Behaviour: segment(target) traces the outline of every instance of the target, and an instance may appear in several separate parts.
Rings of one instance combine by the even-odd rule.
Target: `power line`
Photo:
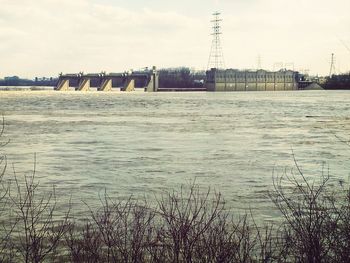
[[[345,42],[345,41],[339,38],[339,40],[347,50],[348,51],[350,52],[350,48],[349,47]]]

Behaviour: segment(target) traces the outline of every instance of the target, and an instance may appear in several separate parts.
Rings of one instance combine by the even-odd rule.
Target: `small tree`
[[[56,255],[58,247],[64,235],[69,229],[69,224],[68,220],[70,211],[70,204],[68,211],[63,215],[63,219],[58,217],[56,208],[57,202],[54,189],[49,193],[39,192],[39,183],[35,182],[36,165],[36,161],[34,157],[34,166],[32,174],[24,177],[24,182],[20,182],[14,170],[15,186],[15,191],[8,194],[14,211],[16,222],[16,227],[12,237],[16,239],[16,244],[17,256],[21,257],[23,262],[29,262],[38,263]]]
[[[2,118],[0,126],[0,212],[1,210],[0,219],[0,262],[12,262],[13,255],[14,251],[13,243],[11,237],[13,230],[15,226],[15,221],[8,220],[8,218],[11,218],[9,208],[8,196],[9,190],[9,185],[4,179],[5,174],[7,169],[7,160],[5,154],[1,152],[1,151],[8,143],[8,141],[3,141],[2,139],[5,129],[5,121],[3,116]]]
[[[290,176],[286,173],[282,176],[273,177],[274,190],[270,194],[272,201],[282,214],[285,221],[283,227],[283,231],[282,235],[284,240],[284,255],[289,258],[293,258],[298,262],[330,262],[333,255],[332,248],[336,240],[334,234],[339,218],[339,216],[334,208],[334,196],[326,187],[329,180],[329,174],[322,173],[320,182],[317,184],[313,181],[308,181],[294,157],[296,173],[292,170]]]

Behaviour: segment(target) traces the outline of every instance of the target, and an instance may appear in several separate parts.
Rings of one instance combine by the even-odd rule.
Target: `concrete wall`
[[[236,89],[236,91],[245,91],[246,89],[246,84],[244,83],[237,83],[236,86],[237,84]]]
[[[275,89],[276,91],[280,91],[285,90],[284,85],[284,83],[275,83]]]
[[[266,83],[266,91],[274,91],[275,89],[275,84],[273,83]]]
[[[99,90],[102,91],[111,91],[112,89],[112,79],[105,79],[104,81],[103,79],[101,86]]]
[[[246,91],[256,91],[257,89],[257,83],[255,82],[249,82],[247,83],[246,84]]]
[[[124,85],[123,90],[127,92],[130,92],[135,90],[135,80],[133,79],[127,79],[127,80]]]
[[[83,78],[80,83],[78,88],[77,89],[77,90],[82,91],[89,91],[90,89],[90,78]]]
[[[229,83],[227,84],[226,85],[226,91],[235,91],[236,90],[236,86],[235,83]]]
[[[154,70],[150,77],[150,80],[147,87],[146,88],[147,92],[157,92],[159,87],[159,76],[158,72],[155,71],[155,67],[153,70]]]
[[[206,83],[206,87],[207,91],[215,91],[215,83]]]
[[[56,88],[56,90],[61,91],[68,91],[70,88],[69,84],[69,80],[67,79],[60,79],[58,84]]]
[[[222,91],[226,91],[225,88],[225,84],[223,83],[217,83],[215,87],[215,91],[219,91],[218,92]]]
[[[294,84],[292,83],[286,83],[285,88],[285,90],[294,90],[295,88],[294,89]]]
[[[265,81],[264,83],[258,83],[257,86],[257,91],[265,91],[266,87]]]

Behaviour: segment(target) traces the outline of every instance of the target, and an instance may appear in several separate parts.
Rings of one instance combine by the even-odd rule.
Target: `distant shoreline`
[[[50,86],[0,86],[0,91],[52,91],[50,90],[54,91],[54,87]]]
[[[140,88],[130,92],[124,92],[117,89],[107,92],[98,91],[97,88],[93,88],[89,91],[84,92],[80,91],[77,91],[72,88],[71,90],[67,91],[56,91],[53,86],[0,86],[0,93],[3,92],[53,92],[61,94],[68,93],[75,93],[79,94],[84,93],[82,94],[89,93],[116,93],[120,94],[129,93],[133,94],[134,93],[148,93]],[[157,93],[226,93],[224,92],[210,92],[203,90],[190,90],[168,89],[160,89]],[[235,93],[264,92],[280,92],[278,91],[235,91],[230,93]],[[325,91],[349,91],[350,89],[322,89]],[[312,91],[310,90],[289,90],[298,92],[303,91]],[[286,90],[281,90],[282,92]]]

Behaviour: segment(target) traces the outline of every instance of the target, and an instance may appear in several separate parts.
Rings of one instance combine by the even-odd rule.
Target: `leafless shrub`
[[[63,217],[59,219],[55,217],[57,200],[55,194],[55,189],[47,195],[40,193],[38,188],[39,184],[35,181],[35,166],[36,162],[34,160],[34,166],[33,173],[29,176],[24,176],[24,182],[20,182],[14,171],[15,191],[9,193],[9,198],[12,203],[15,216],[16,224],[15,230],[12,234],[12,238],[15,242],[17,253],[15,254],[25,262],[33,262],[37,263],[42,262],[48,258],[54,256],[61,241],[63,236],[68,229],[69,210]]]
[[[200,240],[197,245],[197,247],[202,249],[197,249],[195,256],[196,260],[203,262],[232,262],[233,259],[237,258],[237,253],[239,249],[239,244],[237,238],[237,233],[239,232],[240,224],[236,224],[231,216],[227,212],[223,212],[218,214],[217,218],[213,222],[203,234]]]
[[[284,248],[289,250],[283,252],[289,259],[293,258],[297,262],[331,262],[333,255],[332,247],[336,244],[337,238],[334,234],[338,225],[339,217],[334,205],[334,195],[327,188],[327,184],[329,180],[329,173],[321,175],[321,180],[318,184],[308,181],[294,157],[297,173],[291,172],[292,175],[284,174],[284,176],[274,177],[273,183],[274,187],[274,191],[270,195],[273,202],[282,214],[285,220],[283,236],[285,244]],[[291,189],[284,185],[286,182],[292,185]]]
[[[13,230],[15,226],[15,223],[8,220],[10,217],[10,213],[9,211],[10,205],[8,201],[9,185],[4,179],[5,173],[7,169],[7,160],[5,155],[0,151],[0,262],[12,262],[13,255],[14,251],[14,246],[12,242],[11,237]],[[0,150],[7,145],[8,141],[1,140],[3,136],[5,129],[5,123],[3,116],[0,126]]]
[[[101,262],[101,258],[105,262],[143,262],[148,261],[147,251],[150,229],[152,228],[154,213],[147,204],[146,201],[133,201],[131,197],[125,201],[114,201],[105,194],[101,201],[101,208],[95,212],[90,209],[91,219],[85,226],[80,238],[72,238],[73,235],[71,231],[68,242],[72,257],[74,262],[85,262],[86,255],[92,254],[89,262]],[[81,241],[78,245],[74,243],[76,240]],[[91,250],[91,244],[93,244],[93,248]]]
[[[195,259],[196,255],[208,255],[203,250],[200,244],[204,242],[203,237],[204,233],[209,230],[216,220],[220,221],[220,215],[224,210],[224,203],[220,194],[215,194],[214,199],[210,198],[210,188],[204,195],[195,184],[191,186],[187,193],[183,187],[177,192],[168,193],[158,201],[159,214],[164,222],[161,229],[158,234],[159,242],[163,247],[163,255],[167,256],[168,261],[173,262],[191,262]]]
[[[131,197],[125,201],[114,201],[105,194],[101,208],[96,211],[90,209],[91,217],[83,227],[73,223],[66,235],[66,244],[69,249],[71,262],[254,262],[264,258],[264,262],[271,262],[272,240],[270,228],[260,229],[249,223],[246,216],[235,223],[230,213],[224,210],[225,203],[220,194],[210,194],[210,190],[202,193],[197,185],[191,185],[188,190],[181,188],[180,192],[165,193],[158,201],[156,209],[151,209],[145,201],[133,201]]]
[[[69,256],[71,262],[84,262],[88,263],[105,262],[103,251],[103,243],[101,239],[101,235],[95,224],[89,220],[82,225],[78,223],[71,223],[69,229],[65,235],[66,246],[68,250]]]
[[[329,202],[332,204],[332,213],[330,216],[329,228],[330,236],[329,240],[330,248],[332,255],[333,262],[350,262],[350,205],[350,188],[348,187],[347,189],[343,189],[343,191],[338,191],[338,193],[333,195]]]
[[[271,223],[260,226],[255,222],[252,212],[250,213],[252,222],[250,227],[245,221],[243,225],[247,229],[246,232],[252,232],[246,236],[250,237],[247,243],[253,248],[245,253],[252,258],[248,261],[267,263],[270,262],[285,262],[283,255],[283,248],[285,243],[283,239],[280,239],[278,227],[274,227]]]
[[[348,262],[349,256],[348,250],[350,237],[349,225],[350,205],[348,194],[339,205],[336,195],[330,195],[326,188],[329,176],[323,177],[320,185],[308,182],[298,167],[301,183],[295,175],[286,179],[294,184],[291,190],[282,183],[284,176],[274,180],[275,189],[271,194],[271,198],[283,214],[285,221],[281,228],[273,228],[270,224],[262,228],[255,223],[252,213],[235,220],[225,208],[225,203],[220,194],[210,194],[210,190],[202,193],[197,185],[191,185],[187,191],[182,187],[179,192],[166,193],[159,199],[155,208],[151,209],[145,201],[134,201],[131,197],[124,201],[114,201],[105,194],[100,210],[90,211],[91,217],[83,224],[68,222],[68,216],[59,223],[54,223],[53,216],[55,205],[49,206],[54,194],[45,199],[35,195],[38,185],[34,181],[34,176],[26,177],[23,190],[16,178],[17,195],[11,199],[16,206],[18,222],[16,229],[22,230],[23,235],[17,235],[17,248],[24,262],[42,262],[48,259],[54,258],[52,254],[60,244],[69,256],[59,258],[74,262],[245,262]],[[64,235],[65,248],[61,242]]]

